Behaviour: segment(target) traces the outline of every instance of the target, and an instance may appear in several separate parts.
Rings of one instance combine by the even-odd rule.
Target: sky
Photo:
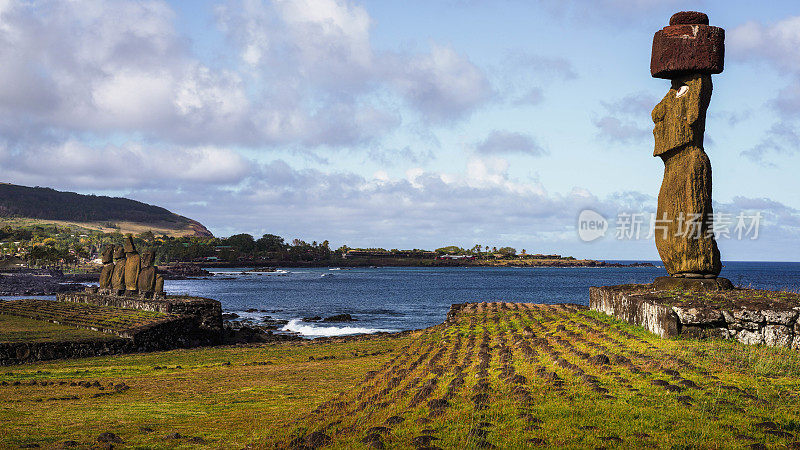
[[[713,77],[714,90],[706,126],[705,148],[713,165],[714,212],[749,220],[749,233],[718,239],[724,260],[800,261],[800,8],[794,0],[759,2],[731,0],[437,0],[28,1],[0,0],[0,182],[124,197],[159,205],[203,223],[217,236],[270,233],[310,241],[330,240],[332,247],[434,248],[447,245],[511,246],[532,253],[552,253],[602,259],[658,259],[647,228],[634,240],[626,218],[653,214],[663,173],[663,161],[653,157],[651,110],[669,88],[669,82],[648,74],[652,37],[679,10],[700,10],[726,31],[725,72]],[[590,208],[608,221],[606,235],[588,243],[580,238],[577,225],[580,212]]]

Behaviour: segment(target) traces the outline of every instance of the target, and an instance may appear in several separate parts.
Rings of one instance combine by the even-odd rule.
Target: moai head
[[[655,139],[654,157],[688,144],[702,147],[705,127],[706,112],[709,106],[712,90],[712,84],[710,75],[698,74],[680,76],[672,80],[672,86],[663,99],[652,111],[652,118],[655,125],[653,132]]]
[[[107,264],[112,263],[113,259],[114,247],[113,245],[106,245],[103,249],[101,256],[101,261],[103,264]]]
[[[131,234],[128,234],[124,237],[123,241],[123,245],[125,253],[135,253],[136,251],[135,247],[133,243],[132,236]]]
[[[152,251],[148,250],[147,251],[143,251],[141,254],[141,268],[145,268],[153,266],[155,255],[156,254]]]
[[[123,247],[118,245],[114,245],[113,250],[113,259],[115,260],[124,259],[125,257],[125,252]]]

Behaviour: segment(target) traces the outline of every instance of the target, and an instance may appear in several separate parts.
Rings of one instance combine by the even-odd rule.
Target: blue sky
[[[713,165],[715,210],[732,214],[760,212],[764,216],[758,240],[720,240],[724,260],[798,260],[800,229],[800,83],[800,11],[795,2],[699,1],[662,0],[418,1],[270,0],[177,2],[48,2],[0,1],[0,181],[98,194],[120,195],[160,205],[203,222],[217,235],[277,233],[285,237],[392,248],[430,248],[442,245],[509,245],[532,252],[554,252],[592,258],[657,259],[653,240],[615,240],[613,223],[620,212],[653,213],[663,170],[663,162],[653,157],[650,111],[669,88],[667,81],[649,77],[651,37],[678,10],[701,10],[727,31],[725,72],[715,77],[705,143]],[[588,244],[577,238],[576,218],[584,207],[599,211],[612,222],[608,236]]]

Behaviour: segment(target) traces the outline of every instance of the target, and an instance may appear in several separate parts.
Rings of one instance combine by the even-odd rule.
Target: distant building
[[[391,251],[377,249],[373,250],[348,250],[343,254],[343,258],[347,259],[360,258],[421,258],[432,259],[436,257],[436,253],[434,252],[417,250],[395,250]]]
[[[475,258],[474,256],[468,255],[453,255],[450,254],[446,255],[442,255],[437,258],[437,259],[444,260],[474,260]]]

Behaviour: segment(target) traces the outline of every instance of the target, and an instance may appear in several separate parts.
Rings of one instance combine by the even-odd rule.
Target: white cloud
[[[727,47],[731,56],[735,59],[745,61],[766,60],[780,68],[796,71],[800,70],[800,16],[787,18],[772,24],[766,25],[753,21],[747,22],[727,32]]]
[[[251,0],[242,2],[233,2],[217,9],[222,28],[241,50],[241,58],[250,69],[253,76],[268,80],[264,88],[269,96],[281,91],[280,95],[293,97],[296,102],[325,100],[336,108],[344,104],[355,105],[357,99],[387,93],[398,96],[427,120],[446,122],[463,117],[488,100],[493,92],[484,72],[449,46],[432,42],[429,53],[413,54],[374,50],[370,41],[371,19],[364,8],[344,0],[261,1]]]
[[[409,55],[375,51],[370,41],[371,18],[362,6],[343,0],[247,0],[219,8],[219,23],[228,37],[229,48],[240,55],[233,67],[208,65],[192,53],[191,42],[176,30],[174,11],[162,0],[64,2],[53,0],[26,2],[12,0],[3,4],[0,23],[0,131],[26,139],[29,146],[53,133],[73,137],[87,132],[102,135],[125,133],[184,146],[227,145],[258,147],[285,145],[340,147],[358,145],[378,139],[402,124],[401,104],[411,105],[411,119],[446,122],[466,115],[488,99],[492,92],[482,71],[450,47],[433,43],[429,53]]]
[[[492,90],[483,72],[469,61],[455,52],[452,48],[433,44],[430,54],[411,58],[396,57],[388,68],[393,73],[394,83],[409,102],[430,119],[441,121],[457,118],[472,111],[475,107],[487,101],[492,94]]]
[[[98,189],[128,189],[138,187],[155,187],[161,189],[175,189],[184,184],[226,185],[239,183],[251,174],[253,163],[246,160],[237,153],[227,149],[209,146],[193,147],[153,147],[135,143],[119,146],[115,145],[91,146],[75,140],[70,140],[63,143],[35,150],[13,151],[1,146],[4,151],[0,153],[0,178],[13,179],[21,183],[50,186],[54,185]]]
[[[727,46],[732,59],[747,63],[762,65],[765,61],[781,74],[789,76],[792,80],[788,85],[778,91],[777,96],[767,104],[778,114],[778,120],[767,130],[759,143],[740,154],[764,165],[776,167],[768,159],[769,155],[792,154],[798,151],[800,140],[797,121],[800,116],[800,90],[797,85],[800,81],[800,16],[792,16],[771,24],[764,24],[753,21],[740,25],[729,32]]]
[[[493,154],[507,154],[518,153],[539,156],[547,154],[547,151],[532,137],[523,133],[500,130],[494,130],[482,141],[475,146],[478,153],[486,155]]]

